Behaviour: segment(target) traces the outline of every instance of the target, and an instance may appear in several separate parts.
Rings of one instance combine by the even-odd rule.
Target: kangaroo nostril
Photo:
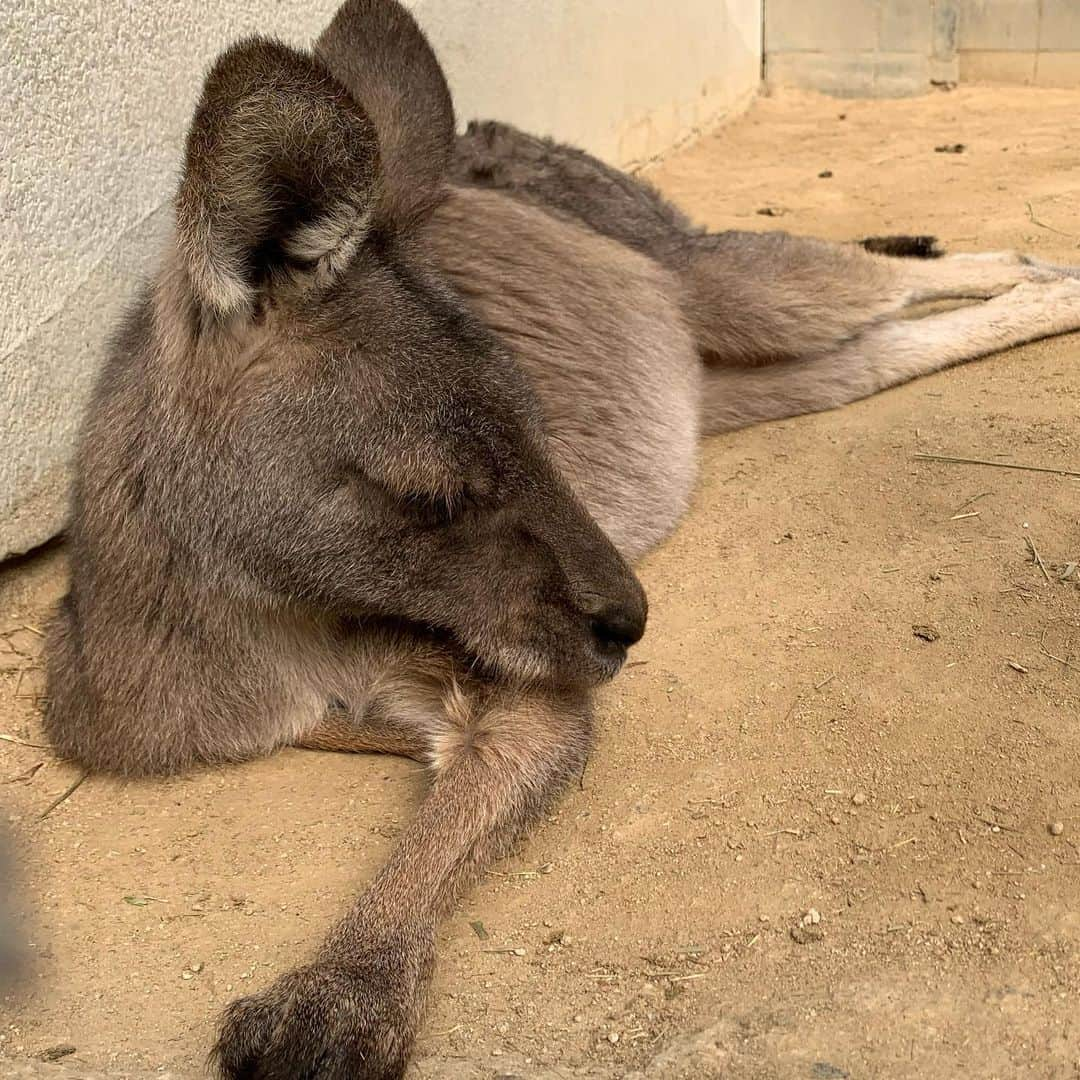
[[[602,645],[626,648],[638,642],[643,635],[645,627],[645,615],[618,608],[609,608],[593,616],[590,623],[593,634]]]

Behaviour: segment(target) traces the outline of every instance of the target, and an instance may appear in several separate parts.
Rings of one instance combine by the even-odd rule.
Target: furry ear
[[[369,227],[376,199],[379,153],[374,125],[341,85],[313,58],[271,39],[251,38],[230,48],[216,61],[208,76],[188,135],[184,170],[177,200],[177,240],[199,300],[222,318],[251,309],[260,289],[274,280],[305,270],[321,281],[330,281],[348,262]]]
[[[386,224],[404,229],[427,215],[439,201],[455,145],[455,121],[451,95],[437,58],[412,16],[397,0],[346,0],[316,43],[313,51],[374,121],[380,146],[384,182],[379,211]]]

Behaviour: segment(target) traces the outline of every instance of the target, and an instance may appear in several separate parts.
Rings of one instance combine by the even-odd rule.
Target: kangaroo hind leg
[[[736,429],[752,423],[820,411],[842,405],[935,371],[1046,337],[1080,330],[1080,279],[1064,278],[1046,284],[1024,283],[988,301],[921,318],[892,320],[871,326],[826,356],[756,368],[718,367],[706,369],[702,426],[707,433]]]
[[[902,279],[909,291],[908,304],[914,304],[944,300],[989,299],[1024,283],[1047,283],[1080,276],[1080,267],[1058,266],[1012,251],[951,255],[931,261],[905,261],[901,266]]]
[[[909,301],[911,289],[905,267],[917,260],[874,255],[855,244],[841,244],[778,232],[758,233],[732,231],[688,238],[683,266],[678,271],[684,294],[684,313],[704,360],[710,365],[760,365],[826,355],[870,325],[896,315]]]

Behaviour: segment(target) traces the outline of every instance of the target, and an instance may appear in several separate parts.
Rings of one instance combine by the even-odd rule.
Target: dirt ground
[[[1042,343],[918,382],[840,411],[760,427],[707,442],[696,505],[678,533],[641,568],[651,599],[651,629],[624,674],[601,696],[601,742],[583,782],[517,857],[496,868],[444,928],[436,994],[414,1075],[425,1078],[694,1077],[923,1080],[1080,1076],[1080,572],[1058,579],[1080,556],[1080,481],[1053,474],[914,460],[918,451],[1080,470],[1080,335]],[[293,751],[243,767],[127,787],[92,777],[39,821],[79,774],[39,747],[40,629],[64,584],[64,549],[60,545],[0,573],[0,732],[25,742],[0,742],[0,799],[27,855],[23,905],[34,922],[31,993],[2,1003],[0,1074],[77,1076],[92,1068],[198,1076],[216,1014],[231,997],[262,986],[305,955],[387,853],[423,790],[414,763]],[[746,115],[654,168],[652,179],[715,228],[779,228],[843,239],[884,231],[933,231],[957,250],[1015,247],[1080,263],[1080,92],[965,89],[897,103],[844,102],[795,95],[762,100]],[[66,1065],[31,1069],[27,1060],[66,1043]]]

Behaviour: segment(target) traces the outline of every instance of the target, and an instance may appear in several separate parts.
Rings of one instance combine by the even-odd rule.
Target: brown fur
[[[201,764],[249,759],[286,745],[408,754],[430,768],[431,790],[399,848],[308,965],[228,1008],[214,1054],[224,1077],[400,1077],[410,1056],[431,971],[437,922],[473,878],[518,840],[584,766],[591,745],[590,688],[613,676],[644,628],[647,602],[628,564],[665,536],[688,505],[699,433],[841,404],[932,369],[1080,324],[1080,285],[1069,273],[1011,255],[916,262],[784,235],[704,234],[649,188],[576,151],[496,125],[477,125],[455,143],[451,103],[439,65],[409,15],[393,0],[348,0],[310,55],[258,37],[230,48],[210,71],[188,140],[173,237],[154,277],[118,334],[87,415],[78,455],[70,539],[72,583],[49,633],[49,733],[62,753],[118,775],[169,774]],[[894,319],[910,303],[945,297],[994,297],[987,304],[921,320]]]
[[[637,558],[667,534],[686,508],[695,476],[702,366],[680,302],[680,284],[670,271],[625,246],[593,234],[572,222],[553,219],[540,209],[480,190],[456,189],[432,219],[425,238],[440,269],[484,323],[511,346],[539,399],[551,454],[584,506],[627,559]]]

